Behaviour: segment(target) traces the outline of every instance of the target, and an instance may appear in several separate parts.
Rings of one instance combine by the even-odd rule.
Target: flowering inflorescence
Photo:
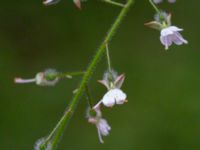
[[[103,98],[94,106],[87,110],[87,114],[88,122],[92,124],[95,124],[97,128],[98,134],[99,139],[100,143],[104,143],[103,142],[102,136],[106,136],[109,135],[109,130],[110,132],[111,128],[107,121],[103,118],[102,119],[102,114],[101,109],[100,109],[102,104],[106,107],[112,107],[116,104],[120,104],[119,105],[126,103],[124,102],[127,102],[126,97],[127,97],[125,93],[120,89],[124,81],[125,77],[125,75],[123,74],[119,76],[116,75],[118,74],[114,71],[111,72],[107,71],[104,74],[103,80],[101,80],[97,81],[106,87],[108,91],[104,94]]]
[[[99,139],[100,143],[104,143],[103,138],[101,137],[109,135],[111,128],[107,120],[103,117],[101,109],[103,106],[111,108],[117,105],[121,105],[127,102],[127,96],[121,88],[124,82],[125,78],[125,74],[118,75],[116,71],[115,72],[111,66],[111,63],[109,53],[108,44],[117,28],[129,9],[134,0],[127,0],[126,4],[119,3],[112,0],[101,0],[114,5],[123,7],[122,11],[109,31],[105,39],[100,47],[97,52],[92,62],[86,71],[82,72],[61,73],[54,69],[47,69],[43,71],[36,74],[34,78],[29,79],[15,78],[14,81],[16,83],[35,83],[40,86],[54,86],[59,82],[61,78],[71,78],[76,75],[84,75],[80,85],[77,89],[74,97],[69,107],[61,119],[56,126],[48,136],[40,139],[36,142],[35,146],[35,150],[48,150],[55,149],[55,146],[62,134],[64,130],[64,126],[68,123],[70,118],[74,111],[79,99],[84,91],[85,92],[89,103],[89,106],[86,113],[87,121],[92,124],[96,126]],[[149,27],[160,31],[160,42],[164,45],[166,50],[174,43],[177,45],[187,44],[188,42],[182,36],[179,32],[184,30],[171,24],[171,14],[166,12],[159,9],[156,4],[160,3],[164,0],[149,0],[150,3],[156,11],[156,13],[154,17],[154,21],[144,24]],[[102,80],[98,80],[99,83],[106,87],[107,91],[102,96],[98,102],[94,105],[93,105],[91,96],[89,92],[88,85],[89,80],[99,60],[106,50],[108,68],[105,72]],[[50,5],[58,3],[61,0],[44,0],[43,3],[45,5]],[[81,8],[81,0],[73,0],[74,4],[79,8]],[[168,0],[169,3],[173,3],[177,0]]]

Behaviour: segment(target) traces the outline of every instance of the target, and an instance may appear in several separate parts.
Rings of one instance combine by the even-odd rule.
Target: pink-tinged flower
[[[97,107],[94,109],[88,111],[95,111],[96,115],[95,113],[95,116],[91,116],[90,113],[92,112],[89,112],[88,118],[88,122],[92,124],[96,125],[97,130],[100,143],[104,143],[103,138],[102,140],[102,136],[108,136],[109,134],[109,132],[111,129],[110,125],[108,124],[107,119],[106,121],[103,117],[102,119],[102,114],[100,108],[101,107]]]
[[[163,2],[163,0],[153,0],[153,2],[157,4]],[[175,3],[177,1],[175,0],[168,0],[169,3]]]
[[[51,5],[56,4],[61,0],[46,0],[42,3],[45,5]],[[81,9],[81,0],[73,0],[73,1],[77,8]]]
[[[117,76],[116,72],[112,71],[111,73],[107,72],[104,75],[104,76],[103,80],[99,80],[98,82],[104,85],[108,90],[104,96],[103,97],[101,101],[96,104],[94,108],[99,106],[102,102],[106,107],[112,107],[116,104],[125,104],[123,103],[127,102],[127,95],[120,89],[124,81],[125,77],[125,75],[123,74],[119,76]],[[111,78],[112,80],[108,79]]]
[[[182,29],[181,29],[175,26],[168,26],[170,27],[163,28],[161,31],[160,40],[163,45],[164,45],[166,50],[173,44],[171,43],[175,43],[177,45],[187,44],[188,42],[189,41],[185,40],[179,32],[184,30]]]
[[[53,86],[59,81],[59,77],[57,77],[57,73],[58,74],[54,69],[47,69],[46,71],[37,73],[35,77],[36,78],[29,79],[15,78],[14,81],[16,83],[21,83],[19,84],[27,83],[31,83],[35,82],[37,84],[35,85],[44,86]]]

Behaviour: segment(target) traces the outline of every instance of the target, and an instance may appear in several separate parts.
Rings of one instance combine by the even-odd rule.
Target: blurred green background
[[[76,112],[59,145],[58,150],[78,150],[82,149],[91,150],[109,149],[122,150],[195,150],[200,149],[200,67],[199,36],[200,16],[199,9],[200,1],[196,0],[191,1],[179,0],[174,4],[162,3],[160,7],[172,13],[173,24],[185,29],[182,35],[189,41],[189,45],[179,46],[172,46],[169,51],[165,51],[159,40],[159,32],[146,28],[143,24],[153,19],[154,11],[147,1],[137,0],[110,44],[110,48],[113,67],[120,73],[126,73],[126,79],[123,89],[127,94],[129,102],[125,105],[103,110],[104,116],[112,127],[110,135],[104,138],[106,144],[100,145],[95,126],[88,124],[85,118],[86,102],[84,98],[80,102]],[[80,78],[76,77],[72,80],[64,80],[53,87],[39,87],[34,84],[18,85],[13,83],[14,77],[18,76],[26,78],[34,77],[36,73],[47,68],[55,68],[59,71],[75,71],[84,70],[93,56],[95,51],[99,46],[112,23],[119,12],[120,8],[95,0],[82,3],[82,11],[77,10],[71,1],[63,0],[58,5],[47,7],[43,6],[40,0],[20,0],[16,1],[2,1],[0,7],[0,68],[1,72],[0,79],[0,140],[1,150],[32,150],[36,140],[48,134],[60,118],[73,95],[72,92],[78,85]],[[105,88],[97,83],[96,79],[101,79],[106,66],[106,61],[104,57],[96,70],[90,83],[92,94],[96,102],[100,99],[105,92]]]

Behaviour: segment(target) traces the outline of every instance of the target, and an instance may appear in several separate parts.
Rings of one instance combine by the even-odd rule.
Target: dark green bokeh
[[[112,127],[111,134],[105,138],[105,144],[99,144],[95,127],[87,123],[85,116],[86,103],[84,98],[80,103],[77,110],[68,127],[58,148],[59,150],[70,149],[77,150],[81,149],[150,150],[195,150],[200,148],[199,140],[200,134],[200,64],[199,39],[200,13],[198,13],[200,2],[197,0],[190,1],[182,0],[177,0],[177,3],[172,5],[165,3],[159,6],[172,12],[173,25],[174,24],[185,29],[183,33],[184,37],[189,41],[189,45],[179,46],[172,46],[169,51],[165,51],[159,40],[159,32],[144,27],[144,23],[152,20],[154,11],[147,1],[137,0],[135,5],[127,16],[110,45],[112,64],[120,73],[126,72],[126,79],[123,89],[128,95],[129,102],[122,106],[115,107],[111,109],[104,109],[104,117],[107,118]],[[73,71],[85,69],[112,23],[119,12],[120,8],[96,1],[91,0],[83,4],[83,10],[80,11],[76,9],[71,1],[63,0],[57,6],[44,7],[40,0],[32,1],[19,0],[17,1],[5,1],[1,3],[0,10],[0,67],[1,71],[0,86],[0,145],[2,150],[31,150],[36,140],[48,134],[53,128],[63,113],[72,96],[72,92],[77,86],[80,79],[76,77],[72,80],[64,80],[54,87],[38,87],[34,84],[20,85],[13,84],[13,78],[17,76],[28,77],[34,77],[35,73],[41,71],[46,68],[52,67],[62,71]],[[97,84],[96,80],[102,78],[102,73],[106,67],[106,60],[103,58],[96,71],[91,81],[91,88],[93,97],[97,101],[101,98],[105,90],[102,86]]]

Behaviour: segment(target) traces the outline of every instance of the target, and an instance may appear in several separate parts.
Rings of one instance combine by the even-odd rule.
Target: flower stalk
[[[56,126],[47,138],[47,139],[43,145],[47,144],[51,140],[52,148],[50,149],[55,150],[57,145],[62,135],[67,124],[69,123],[70,119],[72,116],[81,97],[85,90],[85,88],[89,81],[95,69],[101,58],[105,52],[107,43],[109,43],[116,32],[122,21],[128,12],[131,7],[132,3],[133,5],[134,0],[127,0],[127,2],[122,9],[120,13],[116,19],[114,23],[111,27],[104,40],[97,51],[93,59],[92,60],[83,76],[77,91],[74,96],[71,102],[67,108],[66,111]]]
[[[152,0],[149,0],[150,3],[155,10],[158,14],[161,14],[160,10],[158,8]]]

